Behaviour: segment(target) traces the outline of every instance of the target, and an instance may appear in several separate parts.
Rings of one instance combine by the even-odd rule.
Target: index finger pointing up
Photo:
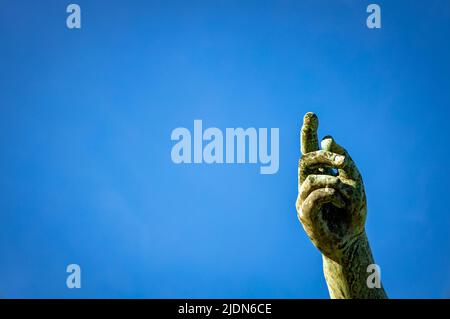
[[[302,154],[304,154],[315,151],[319,150],[318,138],[317,134],[318,124],[318,119],[317,115],[311,112],[305,114],[303,121],[303,125],[301,131],[301,150]]]

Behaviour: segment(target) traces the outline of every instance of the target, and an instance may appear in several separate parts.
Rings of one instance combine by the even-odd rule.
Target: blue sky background
[[[82,8],[82,30],[69,30],[65,26],[67,1],[0,1],[0,297],[60,297],[64,298],[95,297],[219,297],[328,298],[328,294],[322,272],[320,254],[309,241],[297,219],[295,208],[300,125],[304,112],[315,111],[320,119],[320,137],[330,133],[349,150],[363,174],[368,200],[367,232],[389,296],[397,298],[450,298],[450,257],[449,160],[450,76],[450,1],[377,1],[382,7],[382,30],[370,30],[365,26],[367,1],[76,1]],[[192,128],[194,119],[202,119],[204,127],[280,127],[280,169],[277,175],[259,175],[259,165],[174,165],[171,160],[171,131],[178,126]],[[66,289],[66,265],[76,263],[82,267],[82,289]]]

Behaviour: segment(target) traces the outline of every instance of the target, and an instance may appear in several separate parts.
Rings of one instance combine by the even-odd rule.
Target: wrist
[[[370,288],[367,283],[367,279],[370,274],[368,270],[369,265],[375,264],[366,233],[364,231],[347,244],[342,252],[341,257],[337,260],[333,260],[323,254],[323,263],[324,273],[331,298],[335,299],[368,298],[387,298],[382,285],[378,288]]]

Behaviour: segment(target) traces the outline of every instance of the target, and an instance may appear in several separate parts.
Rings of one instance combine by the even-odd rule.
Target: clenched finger
[[[339,208],[343,208],[345,206],[345,202],[336,190],[331,188],[321,188],[323,189],[318,189],[310,193],[309,195],[301,205],[300,218],[302,222],[311,222],[315,220],[317,216],[314,214],[319,214],[322,206],[327,203],[330,203]]]
[[[332,136],[327,136],[322,139],[321,144],[322,150],[328,151],[345,156],[347,160],[347,164],[345,169],[339,169],[339,176],[349,179],[358,180],[360,177],[360,173],[351,157],[345,149],[336,142]]]
[[[333,168],[344,168],[347,163],[346,161],[346,157],[332,152],[320,150],[320,151],[311,152],[306,154],[302,156],[300,163],[301,168],[306,168],[310,169],[322,167]]]
[[[299,198],[302,202],[307,198],[309,194],[318,189],[325,188],[332,188],[339,191],[340,195],[341,193],[345,199],[351,199],[351,187],[343,183],[338,177],[327,175],[309,175],[301,185],[299,191]]]

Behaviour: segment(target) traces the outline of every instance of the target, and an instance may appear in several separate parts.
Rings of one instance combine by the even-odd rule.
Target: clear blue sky
[[[311,244],[297,220],[295,208],[300,125],[304,112],[315,111],[320,119],[320,137],[330,133],[349,150],[363,174],[368,200],[367,232],[388,294],[392,297],[450,297],[450,243],[449,168],[450,68],[450,1],[374,1],[382,7],[382,30],[370,30],[365,26],[367,1],[221,1],[76,1],[82,8],[82,30],[69,30],[65,26],[67,1],[1,1],[0,11],[0,297],[182,297],[328,298],[319,252]],[[276,175],[260,175],[256,165],[174,165],[170,159],[172,129],[182,126],[192,128],[194,119],[202,119],[205,127],[280,127],[280,170]],[[66,265],[77,262],[82,268],[82,289],[66,289]]]

